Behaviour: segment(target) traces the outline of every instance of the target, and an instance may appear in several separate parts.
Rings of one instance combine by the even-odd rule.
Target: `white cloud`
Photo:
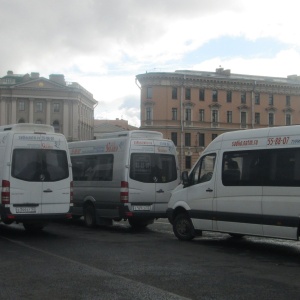
[[[291,74],[299,74],[300,39],[298,39],[298,15],[300,4],[299,0],[226,0],[188,0],[184,1],[180,0],[60,0],[59,4],[51,0],[0,0],[0,20],[5,26],[0,27],[1,44],[0,53],[2,59],[0,76],[5,75],[7,70],[12,70],[16,73],[38,72],[45,77],[52,73],[63,73],[67,81],[76,81],[92,93],[100,103],[96,109],[96,116],[103,118],[128,118],[131,123],[139,123],[139,90],[135,83],[135,75],[152,69],[174,71],[170,65],[179,69],[186,68],[179,63],[185,60],[191,52],[221,37],[236,37],[253,41],[264,38],[281,42],[283,47],[273,57],[257,57],[243,53],[224,56],[220,48],[219,53],[204,60],[189,62],[190,68],[201,70],[213,71],[220,65],[231,69],[233,73],[252,74],[284,77]],[[134,100],[131,107],[126,106],[129,98]]]

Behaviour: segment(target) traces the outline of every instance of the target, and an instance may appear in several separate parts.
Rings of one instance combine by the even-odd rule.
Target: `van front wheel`
[[[180,240],[189,241],[187,240],[192,240],[195,236],[195,230],[190,218],[189,217],[187,214],[180,214],[176,216],[173,223],[173,231],[176,237]]]
[[[92,228],[96,226],[96,214],[95,209],[93,205],[89,205],[85,208],[84,213],[84,220],[85,224],[87,227]]]

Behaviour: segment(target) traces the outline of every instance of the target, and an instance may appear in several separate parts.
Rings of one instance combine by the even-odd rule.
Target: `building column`
[[[34,123],[33,119],[34,109],[33,102],[33,98],[30,98],[29,101],[29,123]]]
[[[51,99],[46,99],[46,124],[51,125],[53,125],[50,123],[51,119],[50,121],[51,111]]]
[[[69,113],[69,109],[68,105],[69,105],[68,101],[65,100],[63,104],[63,132],[62,132],[65,136],[67,139],[69,135],[69,128],[68,119]]]
[[[16,111],[17,107],[16,105],[16,101],[17,97],[16,99],[15,97],[11,99],[11,124],[13,124],[17,123],[16,118]]]
[[[0,111],[0,124],[2,125],[6,125],[7,123],[6,105],[6,100],[5,98],[1,98]]]

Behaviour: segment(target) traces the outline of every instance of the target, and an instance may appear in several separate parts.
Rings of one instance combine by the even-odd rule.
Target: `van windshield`
[[[68,161],[67,158],[66,151],[61,150],[43,149],[14,149],[13,153],[11,175],[15,178],[26,181],[38,182],[43,181],[47,182],[58,181],[69,177]]]
[[[165,183],[175,181],[177,178],[177,172],[175,159],[174,155],[157,154],[145,153],[131,153],[130,168],[130,178],[137,181],[147,183]]]

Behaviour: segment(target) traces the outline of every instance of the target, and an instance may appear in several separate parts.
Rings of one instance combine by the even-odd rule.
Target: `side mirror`
[[[182,174],[182,182],[184,187],[188,186],[189,184],[189,180],[188,173],[187,171],[183,171]]]

